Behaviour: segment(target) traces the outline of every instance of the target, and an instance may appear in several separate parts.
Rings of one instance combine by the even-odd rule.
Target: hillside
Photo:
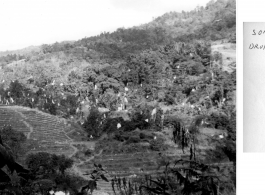
[[[213,41],[223,39],[228,39],[235,42],[236,4],[235,0],[219,0],[217,1],[211,1],[204,7],[197,7],[193,10],[189,12],[182,11],[181,13],[177,12],[170,12],[158,17],[151,22],[143,25],[126,29],[120,28],[113,32],[114,33],[104,32],[97,36],[85,38],[77,41],[66,41],[49,45],[45,44],[41,46],[32,46],[24,49],[13,51],[0,52],[0,65],[3,65],[19,59],[25,58],[43,53],[53,53],[62,51],[73,54],[77,52],[79,56],[87,61],[94,59],[98,60],[103,58],[114,59],[119,59],[129,56],[127,54],[138,53],[146,49],[154,49],[159,46],[168,44],[173,41],[180,41],[189,42],[193,40],[204,39],[204,40]]]
[[[10,125],[16,130],[25,134],[27,138],[26,148],[27,154],[31,153],[44,152],[42,151],[58,154],[64,154],[68,156],[72,156],[77,149],[72,145],[83,142],[79,140],[85,135],[80,134],[83,133],[63,120],[37,110],[31,109],[25,107],[13,106],[0,106],[0,126],[2,127],[5,125]]]
[[[39,46],[31,46],[21,49],[9,51],[1,51],[0,53],[0,57],[11,55],[15,55],[14,54],[22,56],[26,56],[32,54],[37,53],[41,51],[41,47]]]
[[[100,190],[113,194],[113,189],[120,193],[139,194],[140,186],[145,186],[145,195],[152,191],[161,194],[163,190],[170,194],[179,194],[188,189],[190,194],[194,194],[198,186],[202,186],[201,190],[213,195],[217,188],[223,194],[235,194],[236,144],[236,48],[235,40],[236,5],[234,0],[211,1],[204,7],[198,7],[193,11],[179,13],[171,12],[157,18],[147,24],[126,29],[120,28],[112,33],[105,32],[97,36],[85,38],[77,41],[69,41],[27,48],[23,50],[0,52],[0,127],[5,134],[5,141],[15,144],[13,149],[20,146],[17,142],[21,141],[21,149],[18,160],[32,171],[36,180],[48,186],[54,183],[62,189],[71,189],[73,194],[77,194],[84,183],[96,181]],[[91,172],[101,174],[98,180],[90,175]],[[15,136],[15,131],[24,133],[25,143],[21,134]],[[39,167],[33,166],[31,162],[39,163]],[[25,190],[33,185],[29,181]],[[158,182],[153,182],[151,178],[156,178]],[[203,177],[210,174],[210,179]],[[6,125],[12,125],[9,130]],[[45,158],[51,158],[46,163]],[[217,167],[215,171],[209,169]],[[106,170],[102,176],[102,169]],[[195,185],[191,188],[188,184]]]
[[[236,16],[236,4],[234,0],[220,0],[216,1],[210,1],[205,7],[201,6],[198,6],[193,10],[189,12],[182,11],[181,13],[177,12],[173,12],[167,13],[155,19],[151,22],[147,24],[141,26],[138,28],[155,28],[160,27],[166,30],[167,34],[178,40],[186,41],[190,41],[192,39],[198,39],[215,40],[233,37],[235,32]]]
[[[116,153],[115,154],[105,153],[103,148],[98,153],[95,149],[95,141],[84,141],[85,133],[71,126],[67,121],[42,112],[34,109],[16,106],[0,106],[0,126],[10,125],[19,132],[23,132],[27,138],[26,143],[23,145],[24,149],[28,153],[47,152],[59,155],[63,154],[74,159],[74,164],[70,172],[71,172],[87,179],[83,174],[94,170],[93,163],[101,163],[107,171],[109,180],[113,179],[114,177],[131,179],[135,177],[134,174],[138,177],[149,175],[156,177],[162,174],[164,166],[160,164],[162,159],[158,151],[146,151],[120,154]],[[197,147],[202,151],[196,154],[202,156],[202,155],[209,150],[219,143],[213,135],[218,135],[223,132],[223,131],[206,128],[202,128],[200,134],[200,143]],[[164,153],[169,159],[189,159],[189,154],[183,154],[180,148],[169,139],[167,143],[169,147]],[[98,185],[100,189],[111,194],[113,193],[110,183],[100,181]],[[221,162],[219,158],[217,164],[223,167],[225,172],[227,168],[232,170],[232,163],[229,163],[227,159],[224,158]],[[157,136],[161,136],[168,139],[168,133],[171,134],[171,130],[166,128],[163,132],[156,132]],[[94,151],[92,156],[86,156],[86,150]],[[21,161],[23,162],[24,155],[23,153]],[[102,141],[106,143],[106,139]]]

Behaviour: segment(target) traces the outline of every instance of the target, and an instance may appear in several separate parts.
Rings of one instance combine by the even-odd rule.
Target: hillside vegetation
[[[43,194],[55,188],[77,194],[84,194],[87,189],[93,190],[97,187],[111,194],[200,194],[204,195],[235,194],[236,136],[236,62],[235,53],[236,7],[235,0],[210,1],[205,7],[200,7],[188,12],[171,12],[157,18],[147,24],[126,29],[120,28],[111,33],[105,32],[97,36],[85,38],[77,41],[69,41],[27,48],[23,50],[0,52],[0,127],[11,135],[4,136],[4,141],[14,150],[24,144],[20,151],[13,152],[17,159],[34,174],[26,183],[20,182],[23,193],[32,187],[32,181],[36,180],[39,187],[35,190]],[[34,162],[40,163],[40,167],[33,166]],[[46,156],[49,161],[43,161]],[[45,189],[40,186],[50,186]],[[86,183],[82,190],[81,186]]]

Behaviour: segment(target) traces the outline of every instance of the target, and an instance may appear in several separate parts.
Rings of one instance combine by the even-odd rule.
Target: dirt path
[[[27,139],[30,139],[30,136],[33,132],[33,127],[26,121],[27,119],[27,117],[23,114],[15,109],[13,110],[22,117],[22,122],[27,126],[30,131],[27,135],[27,137],[26,135]],[[23,120],[24,119],[26,120]]]
[[[33,132],[33,128],[30,124],[29,126],[29,122],[28,124],[27,122],[23,120],[22,122],[28,127],[30,131],[27,135],[27,139],[30,139],[30,136]]]

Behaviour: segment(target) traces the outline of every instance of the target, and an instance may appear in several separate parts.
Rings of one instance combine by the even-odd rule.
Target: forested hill
[[[231,38],[235,35],[236,21],[236,4],[235,0],[216,0],[218,1],[211,0],[205,7],[201,6],[197,6],[194,10],[187,12],[183,11],[181,12],[173,12],[167,13],[162,16],[158,17],[151,22],[147,24],[138,27],[144,29],[154,29],[159,27],[165,29],[168,35],[172,36],[176,40],[189,41],[194,39],[198,39],[215,40],[226,38]]]
[[[218,0],[209,2],[205,7],[197,8],[189,12],[176,13],[174,12],[166,14],[145,25],[126,29],[118,29],[112,33],[102,33],[97,36],[85,38],[77,41],[66,41],[29,49],[23,49],[24,53],[15,53],[0,57],[0,76],[1,80],[0,87],[0,93],[8,93],[7,87],[11,87],[12,81],[18,80],[26,89],[31,91],[33,96],[40,90],[53,93],[49,94],[59,101],[62,97],[57,94],[70,95],[82,94],[83,97],[93,97],[93,88],[98,87],[96,96],[103,106],[109,109],[117,109],[116,94],[124,90],[124,86],[128,85],[132,88],[142,88],[137,93],[135,101],[139,103],[143,100],[137,97],[152,96],[156,99],[160,90],[163,95],[159,99],[169,101],[170,104],[179,103],[190,97],[190,90],[200,82],[208,82],[209,76],[219,75],[221,83],[231,81],[232,87],[228,84],[228,89],[222,89],[219,95],[213,91],[212,96],[213,104],[225,96],[233,93],[235,81],[235,74],[226,74],[222,73],[231,62],[227,59],[233,59],[233,56],[222,57],[220,53],[213,54],[211,50],[211,42],[218,40],[229,40],[231,34],[235,33],[235,0]],[[29,98],[17,93],[12,96],[20,100],[19,105],[28,105],[25,101]],[[64,113],[59,112],[62,106],[58,106],[51,113]],[[200,96],[191,101],[198,104]],[[209,66],[216,63],[216,67]],[[186,32],[191,34],[184,34]]]
[[[149,23],[139,26],[126,29],[120,28],[111,33],[107,32],[102,33],[99,35],[86,38],[76,41],[56,43],[49,45],[45,44],[39,47],[31,47],[16,51],[0,52],[0,66],[14,61],[35,56],[41,53],[52,53],[62,51],[73,54],[78,53],[86,60],[91,59],[106,59],[111,60],[126,58],[129,54],[138,53],[146,49],[157,49],[159,46],[168,44],[177,41],[189,42],[200,39],[211,41],[223,39],[227,39],[231,41],[235,41],[236,15],[236,4],[235,0],[212,0],[205,6],[197,7],[193,10],[188,12],[173,12],[167,13],[162,16],[158,17]]]
[[[217,40],[227,41],[235,31],[235,0],[219,0],[209,2],[205,8],[201,7],[189,12],[175,13],[168,13],[143,26],[126,29],[118,29],[112,33],[103,33],[97,36],[82,39],[77,41],[56,43],[49,45],[43,45],[34,49],[23,50],[23,54],[19,53],[0,57],[0,96],[11,98],[7,95],[16,80],[23,85],[18,87],[25,92],[17,93],[15,88],[12,97],[17,100],[16,104],[28,106],[28,97],[25,97],[26,92],[31,91],[31,96],[39,96],[44,91],[54,98],[53,102],[58,101],[58,106],[51,104],[54,108],[49,112],[53,114],[69,115],[66,107],[62,110],[61,98],[69,97],[79,94],[82,98],[98,96],[98,104],[111,110],[116,110],[118,105],[116,94],[124,91],[125,86],[137,89],[131,101],[136,105],[142,102],[141,98],[150,97],[172,104],[179,103],[188,99],[193,103],[200,103],[201,95],[190,97],[190,91],[199,84],[207,83],[210,77],[215,81],[220,79],[221,85],[228,85],[220,90],[208,89],[212,92],[211,97],[214,105],[224,97],[232,101],[235,88],[235,69],[234,56],[227,53],[235,51],[234,44],[218,46],[216,50],[225,50],[230,47],[234,49],[228,52],[224,51],[226,58],[217,52],[213,53],[211,43]],[[183,28],[179,27],[182,31],[176,29],[177,24],[182,24]],[[95,87],[97,93],[93,95]],[[44,106],[40,103],[40,110]],[[214,78],[215,74],[220,78]],[[202,31],[206,33],[197,34]],[[185,31],[191,34],[184,34]],[[209,86],[213,87],[211,82]]]
[[[115,32],[111,33],[106,32],[94,37],[85,38],[76,42],[76,45],[81,46],[85,46],[90,49],[93,49],[103,54],[116,58],[124,57],[129,53],[135,53],[147,49],[152,49],[156,48],[160,45],[165,45],[177,41],[190,42],[196,39],[201,39],[211,41],[223,39],[235,39],[236,19],[236,4],[235,0],[219,0],[215,1],[211,0],[205,7],[198,7],[193,10],[188,12],[182,11],[181,13],[175,12],[166,13],[162,16],[155,19],[151,22],[140,26],[127,29],[119,28]]]
[[[163,190],[157,194],[170,194],[180,192],[188,194],[215,194],[217,187],[221,194],[235,194],[235,168],[227,170],[223,169],[216,177],[211,170],[205,172],[209,163],[233,161],[236,166],[236,46],[235,41],[236,25],[235,0],[219,0],[210,2],[204,7],[198,7],[194,10],[180,13],[172,12],[157,18],[147,24],[126,29],[121,28],[112,33],[104,32],[97,36],[85,38],[77,41],[49,44],[0,55],[0,105],[7,119],[18,113],[19,118],[23,116],[23,125],[27,127],[28,137],[36,136],[33,143],[47,143],[50,149],[45,144],[40,148],[59,152],[69,151],[74,163],[73,171],[82,176],[93,169],[93,163],[99,169],[99,162],[113,176],[133,178],[140,176],[156,174],[159,188],[164,185]],[[182,168],[167,175],[177,175],[173,177],[158,176],[158,164],[167,167],[172,158],[174,165],[180,158],[189,164],[187,175]],[[38,177],[42,180],[58,178],[51,174],[58,172],[44,169],[45,177]],[[12,120],[3,120],[15,128]],[[68,136],[78,137],[72,143]],[[111,191],[110,181],[104,186]],[[27,110],[23,107],[29,107],[35,110]],[[159,184],[160,180],[169,185]],[[42,134],[48,137],[44,141]],[[198,166],[192,162],[201,162]],[[65,182],[63,186],[72,186]],[[83,143],[75,143],[80,139]],[[63,171],[61,177],[66,178]],[[62,132],[64,127],[67,135]],[[53,140],[59,136],[60,140]],[[57,124],[58,120],[64,122]],[[169,193],[164,190],[171,189]],[[55,115],[54,117],[44,113]]]

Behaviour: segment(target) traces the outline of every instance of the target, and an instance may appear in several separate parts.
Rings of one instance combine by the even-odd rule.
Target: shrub
[[[139,134],[140,139],[145,139],[146,138],[146,134],[142,133]]]
[[[139,137],[140,136],[133,136],[129,137],[129,138],[126,142],[126,144],[137,143],[139,143],[141,141]]]
[[[124,141],[128,140],[130,136],[129,134],[121,131],[119,131],[115,133],[114,138],[115,140],[123,142]]]
[[[164,140],[162,138],[158,138],[155,140],[151,140],[150,143],[150,149],[154,151],[165,151],[168,147],[164,144]]]
[[[210,122],[214,128],[223,130],[227,130],[229,126],[229,122],[230,124],[228,117],[222,114],[214,113],[213,112],[210,116]]]
[[[191,102],[189,103],[194,104],[198,101],[199,101],[199,97],[195,95],[193,95],[189,97],[187,101],[187,102]]]
[[[166,96],[164,91],[159,91],[157,95],[158,97],[158,101],[159,101],[163,102],[165,98],[165,96]]]
[[[23,153],[25,148],[23,148],[23,144],[26,140],[26,136],[21,132],[17,131],[14,129],[13,129],[11,125],[6,125],[2,128],[1,133],[1,135],[4,143],[5,143],[9,146],[16,157],[22,153]]]
[[[166,94],[165,99],[166,104],[171,105],[175,103],[174,97],[172,95]]]
[[[189,66],[189,71],[188,71],[190,75],[198,75],[203,73],[207,71],[206,70],[204,66],[203,67],[202,63],[197,63],[199,62],[195,63],[190,67]]]
[[[89,157],[93,155],[93,151],[89,149],[87,149],[84,153],[85,155]]]
[[[46,175],[47,178],[51,177],[49,175],[49,174],[58,172],[62,174],[64,174],[66,169],[70,168],[73,164],[73,160],[68,158],[63,155],[57,156],[59,155],[52,154],[45,152],[38,152],[40,153],[33,154],[29,154],[26,159],[26,163],[28,167],[32,172],[33,173],[37,175],[39,174]]]
[[[103,126],[103,132],[108,133],[116,132],[117,130],[117,124],[122,121],[123,121],[122,117],[118,117],[120,118],[107,118]]]

